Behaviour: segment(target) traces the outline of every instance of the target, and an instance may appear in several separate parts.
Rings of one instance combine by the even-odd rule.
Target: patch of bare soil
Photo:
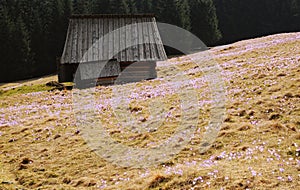
[[[155,145],[162,139],[167,139],[174,134],[183,117],[180,105],[180,98],[171,84],[178,72],[185,73],[188,79],[185,84],[192,86],[197,93],[199,111],[197,128],[193,137],[186,147],[172,159],[161,164],[143,169],[117,166],[98,155],[96,150],[85,141],[82,135],[82,130],[76,127],[75,112],[72,91],[39,92],[8,97],[0,100],[0,189],[230,189],[297,189],[300,184],[300,161],[299,157],[300,131],[300,33],[290,33],[243,41],[230,45],[214,48],[208,51],[173,59],[158,64],[159,79],[121,86],[122,90],[129,92],[127,109],[112,106],[112,102],[116,100],[114,87],[98,87],[94,93],[98,121],[102,122],[105,129],[114,140],[130,147],[147,148]],[[209,120],[212,102],[205,74],[201,66],[212,59],[221,67],[226,90],[226,117],[217,138],[207,153],[199,154],[199,146]],[[158,129],[150,127],[151,121],[158,122],[147,108],[152,106],[158,110],[157,114],[168,113]],[[132,128],[124,128],[120,123],[130,126],[130,120],[118,117],[127,112],[137,121]],[[144,125],[152,130],[139,131],[134,127]],[[161,102],[153,105],[153,101]]]

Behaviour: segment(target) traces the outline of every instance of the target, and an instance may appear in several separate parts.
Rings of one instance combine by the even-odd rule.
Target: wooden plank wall
[[[156,66],[156,62],[154,61],[144,61],[140,62],[136,62],[134,63],[128,62],[121,62],[120,64],[122,72],[121,73],[117,80],[117,83],[122,83],[137,82],[139,81],[153,79],[157,77]]]
[[[120,64],[115,60],[108,61],[110,62],[102,61],[92,62],[81,64],[79,68],[80,70],[81,78],[82,80],[91,79],[104,78],[114,76],[119,76],[119,75],[121,72]]]
[[[79,64],[61,64],[58,69],[59,83],[66,82],[74,82],[74,77],[76,72],[80,74],[80,80],[84,81],[88,81],[97,80],[98,85],[111,85],[115,83],[118,84],[122,84],[134,82],[140,82],[138,81],[153,79],[157,77],[156,66],[156,61],[128,62],[123,62],[119,63],[115,61],[110,61],[102,70],[101,74],[96,70],[102,68],[102,67],[97,66],[102,63],[90,63],[86,70],[85,68],[85,64],[81,65],[79,69]],[[107,73],[112,73],[111,75],[107,75]]]

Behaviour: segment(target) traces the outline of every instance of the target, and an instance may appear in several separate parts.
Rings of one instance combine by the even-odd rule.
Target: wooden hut
[[[63,54],[58,65],[59,75],[59,82],[73,82],[75,73],[80,73],[80,80],[98,79],[99,84],[112,84],[117,77],[119,82],[133,82],[156,78],[156,62],[168,59],[167,58],[165,51],[159,32],[154,15],[146,14],[141,15],[75,15],[71,16]],[[77,71],[80,63],[80,71]]]

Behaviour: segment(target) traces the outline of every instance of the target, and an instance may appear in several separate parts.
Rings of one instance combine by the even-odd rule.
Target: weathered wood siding
[[[82,16],[79,15],[71,17],[70,21],[66,42],[61,61],[62,64],[85,63],[110,60],[114,59],[120,62],[153,61],[167,60],[167,58],[160,36],[156,23],[156,21],[153,15],[98,15]]]
[[[120,83],[134,82],[156,78],[156,61],[166,60],[167,58],[158,29],[154,15],[76,15],[71,17],[70,21],[64,49],[62,57],[60,61],[61,63],[59,71],[59,82],[73,81],[76,70],[81,81],[86,81],[98,79],[99,84],[111,84],[115,82]],[[77,72],[78,64],[79,67]]]
[[[107,62],[105,61],[90,62],[88,63],[82,64],[79,66],[81,78],[82,80],[93,79],[101,78],[118,76],[121,72],[120,64],[115,60],[112,60]]]
[[[121,83],[137,82],[139,81],[153,79],[157,77],[156,66],[156,62],[154,61],[142,61],[140,62],[131,63],[129,62],[122,62],[120,63],[121,69],[122,71],[117,80],[116,83]]]

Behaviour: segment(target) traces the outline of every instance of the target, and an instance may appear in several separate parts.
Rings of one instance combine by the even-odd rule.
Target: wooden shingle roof
[[[70,20],[64,51],[61,60],[61,64],[67,64],[100,61],[106,61],[111,59],[115,59],[120,62],[147,61],[155,61],[166,60],[167,58],[158,29],[154,15],[73,15]]]

